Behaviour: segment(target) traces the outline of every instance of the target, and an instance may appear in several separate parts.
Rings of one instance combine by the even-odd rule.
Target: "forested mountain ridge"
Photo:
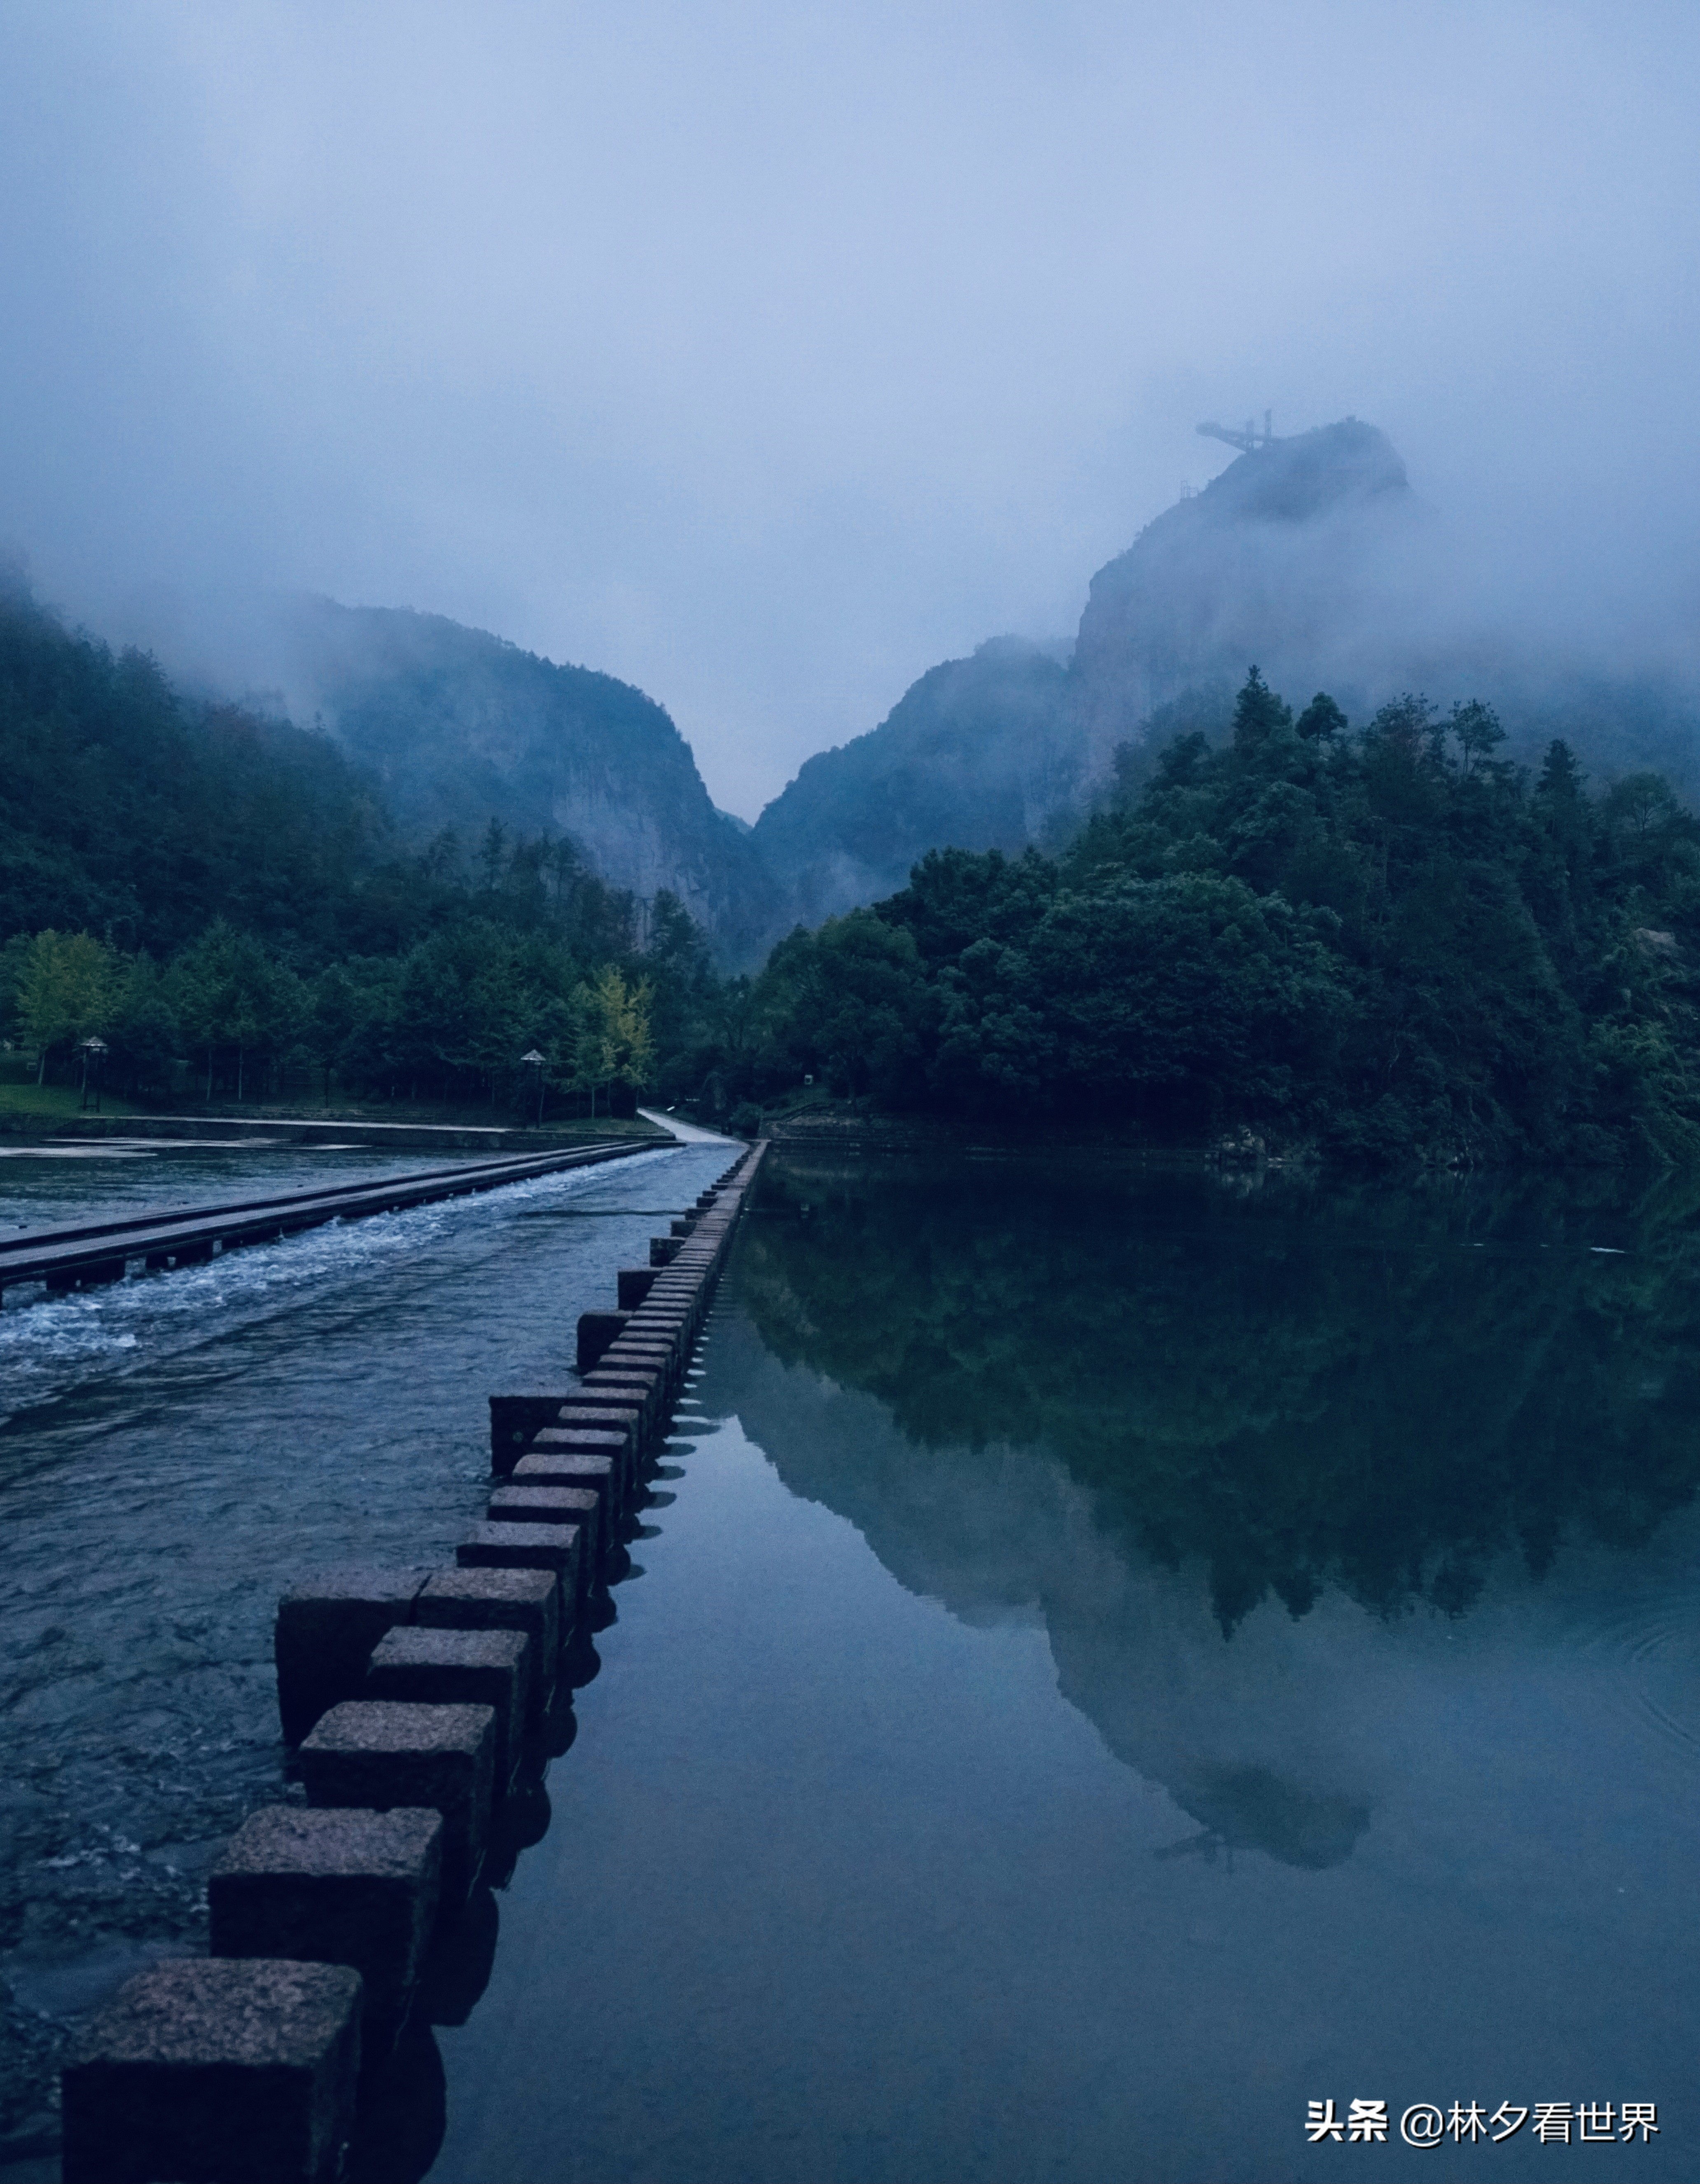
[[[1296,716],[1254,670],[1236,700],[1231,739],[1214,749],[1197,733],[1176,738],[1144,782],[1124,763],[1125,789],[1057,859],[947,851],[928,856],[897,896],[780,944],[756,988],[775,1082],[806,1074],[889,1104],[978,1118],[1096,1117],[1145,1138],[1194,1143],[1235,1132],[1377,1162],[1495,1162],[1519,1158],[1700,1158],[1700,825],[1658,775],[1630,775],[1594,796],[1567,745],[1553,743],[1536,777],[1501,755],[1506,734],[1490,708],[1396,699],[1355,733],[1333,699],[1319,694]]]
[[[759,819],[755,837],[785,899],[785,923],[812,923],[900,887],[908,866],[931,848],[1019,850],[1059,839],[1079,824],[1112,778],[1117,746],[1162,734],[1168,713],[1224,726],[1232,691],[1254,658],[1285,666],[1306,648],[1338,657],[1340,630],[1352,627],[1357,578],[1379,548],[1419,518],[1402,464],[1381,432],[1352,420],[1244,454],[1204,490],[1173,505],[1092,578],[1071,661],[1008,638],[927,671],[877,729],[811,760]]]
[[[1492,704],[1508,732],[1508,750],[1532,765],[1556,736],[1604,778],[1656,766],[1688,794],[1700,789],[1700,706],[1692,690],[1657,671],[1630,675],[1578,652],[1549,654],[1508,619],[1461,620],[1436,518],[1413,491],[1399,454],[1379,427],[1353,418],[1246,448],[1201,492],[1181,498],[1093,576],[1067,670],[1036,649],[1005,639],[922,675],[880,727],[811,760],[759,821],[755,836],[786,898],[788,925],[868,902],[927,846],[1012,851],[1055,844],[1112,788],[1120,746],[1151,754],[1178,731],[1228,732],[1235,692],[1254,660],[1279,688],[1327,688],[1360,719],[1407,689]]]
[[[374,788],[326,738],[225,705],[185,705],[150,657],[133,651],[116,657],[99,642],[69,632],[20,590],[0,593],[0,936],[48,927],[90,929],[123,947],[170,951],[222,914],[304,956],[339,950],[365,937],[348,927],[360,881],[396,851],[391,827]]]
[[[519,835],[491,819],[469,840],[447,832],[421,847],[405,844],[391,827],[377,785],[324,736],[181,697],[147,655],[114,655],[13,591],[0,598],[0,1033],[24,1045],[41,1077],[74,1075],[80,1042],[104,1040],[108,1085],[131,1094],[183,1097],[186,1064],[198,1097],[251,1098],[301,1086],[304,1068],[328,1098],[333,1078],[346,1095],[510,1104],[529,1076],[526,1111],[535,1112],[539,1076],[582,1100],[630,1095],[653,1067],[655,1034],[677,1043],[682,1010],[712,990],[705,942],[676,899],[662,890],[647,906],[605,884],[566,838]],[[520,1060],[533,1048],[544,1058],[535,1075]]]
[[[904,883],[910,867],[929,850],[949,844],[1017,852],[1079,805],[1084,786],[1078,746],[1066,728],[1067,670],[1051,653],[1017,638],[986,642],[967,660],[943,662],[915,682],[878,729],[806,761],[794,782],[761,813],[753,839],[785,898],[788,922],[813,924],[832,913],[894,891]]]
[[[482,828],[492,817],[512,832],[568,839],[605,883],[644,904],[665,891],[677,897],[726,954],[747,956],[775,921],[772,889],[746,830],[713,806],[688,747],[665,709],[633,686],[587,668],[555,664],[493,635],[437,616],[310,599],[293,602],[281,620],[288,684],[380,788],[402,834],[421,841],[446,827]]]
[[[325,738],[183,701],[146,656],[114,655],[19,599],[0,607],[0,1027],[63,1078],[83,1039],[106,1039],[114,1086],[181,1097],[186,1064],[206,1099],[299,1086],[302,1069],[358,1095],[513,1105],[554,1094],[585,1105],[645,1087],[720,1114],[816,1084],[983,1127],[1088,1119],[1144,1140],[1302,1145],[1372,1163],[1700,1158],[1700,827],[1659,776],[1630,774],[1596,793],[1562,741],[1534,772],[1507,758],[1505,730],[1488,706],[1396,699],[1355,730],[1328,696],[1295,714],[1255,671],[1240,691],[1225,742],[1183,732],[1155,755],[1123,744],[1116,792],[1058,855],[931,850],[895,894],[781,941],[755,979],[716,975],[701,930],[666,889],[645,907],[596,876],[566,838],[512,834],[493,818],[471,844],[446,834],[416,850],[393,837],[377,787]],[[1059,671],[1036,657],[993,658],[992,672],[1027,674],[1042,706]],[[923,749],[950,710],[943,699],[913,730]]]
[[[1118,744],[1145,737],[1151,715],[1192,693],[1238,684],[1254,660],[1277,684],[1301,673],[1357,699],[1365,678],[1404,677],[1409,666],[1373,588],[1388,554],[1411,540],[1424,517],[1402,460],[1383,432],[1354,418],[1245,451],[1200,492],[1183,498],[1149,523],[1133,544],[1093,575],[1079,623],[1071,673],[1070,707],[1083,747],[1083,770],[1098,783],[1108,777]]]
[[[640,906],[666,891],[684,903],[725,966],[751,969],[786,932],[894,893],[928,850],[1056,848],[1112,788],[1119,745],[1152,753],[1176,731],[1227,732],[1235,692],[1253,660],[1279,688],[1326,688],[1359,719],[1406,689],[1493,704],[1515,755],[1533,764],[1552,737],[1563,737],[1600,778],[1656,766],[1688,794],[1700,788],[1700,713],[1693,693],[1655,668],[1635,677],[1484,621],[1459,623],[1437,519],[1413,491],[1402,458],[1378,427],[1352,419],[1247,448],[1206,487],[1162,512],[1092,577],[1072,651],[1001,637],[926,671],[877,727],[809,760],[750,829],[715,809],[687,744],[665,710],[638,689],[590,669],[556,664],[443,616],[302,599],[271,602],[208,630],[209,658],[181,660],[209,688],[267,692],[262,708],[320,722],[377,789],[401,841],[415,850],[446,826],[468,841],[494,817],[513,835],[570,842],[587,866]]]

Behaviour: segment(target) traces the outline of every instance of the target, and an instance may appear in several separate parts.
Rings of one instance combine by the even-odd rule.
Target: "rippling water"
[[[281,1782],[270,1634],[277,1592],[291,1574],[338,1560],[447,1560],[486,1490],[488,1394],[558,1385],[569,1378],[577,1312],[610,1302],[616,1267],[643,1259],[658,1218],[642,1209],[685,1205],[725,1163],[725,1147],[652,1153],[234,1251],[206,1263],[0,1312],[0,1380],[11,1415],[0,1435],[7,1584],[0,1596],[0,1970],[15,2001],[7,2027],[8,2126],[30,2143],[42,2131],[42,2070],[65,2016],[101,1995],[149,1951],[198,1945],[203,1869],[225,1834]],[[303,1187],[326,1169],[299,1158],[227,1165],[212,1190],[199,1161],[184,1195],[204,1203],[250,1182]],[[59,1218],[75,1186],[38,1185],[33,1217]],[[373,1172],[369,1154],[342,1173]]]
[[[95,1140],[53,1145],[22,1145],[0,1139],[0,1229],[53,1225],[108,1215],[120,1218],[160,1209],[223,1202],[236,1197],[323,1187],[454,1164],[474,1156],[414,1151],[389,1153],[367,1146],[231,1146],[204,1140]]]
[[[526,1815],[527,1850],[476,1903],[364,2122],[355,2184],[918,2184],[1288,2182],[1352,2170],[1512,2179],[1592,2165],[1678,2180],[1696,2173],[1700,1972],[1689,1914],[1700,1837],[1700,1228],[1682,1195],[1450,1185],[1418,1195],[1015,1162],[839,1162],[774,1154],[740,1236],[597,1678],[577,1695],[578,1737]],[[0,1479],[17,1578],[0,1607],[0,1748],[8,1847],[4,1965],[22,2031],[63,2022],[148,1947],[195,1945],[200,1871],[223,1831],[276,1784],[268,1628],[281,1574],[359,1546],[409,1559],[446,1553],[482,1488],[484,1396],[556,1379],[573,1320],[659,1223],[572,1218],[597,1206],[684,1203],[724,1162],[709,1148],[306,1237],[156,1284],[94,1294],[91,1317],[36,1322],[44,1401],[0,1433]],[[1423,2102],[1572,2109],[1570,2150],[1533,2136],[1419,2152],[1398,2141],[1400,2115]],[[1308,2143],[1307,2103],[1385,2100],[1390,2144]],[[1575,2143],[1581,2105],[1656,2103],[1659,2135],[1630,2146]]]
[[[8,1415],[137,1364],[153,1365],[180,1347],[216,1340],[252,1318],[267,1317],[308,1295],[373,1273],[460,1228],[455,1201],[309,1231],[275,1246],[248,1246],[174,1272],[170,1281],[140,1274],[120,1283],[53,1296],[13,1290],[0,1316],[0,1415]],[[23,1179],[15,1170],[0,1173],[0,1218],[8,1226],[55,1226],[87,1217],[128,1217],[153,1209],[217,1203],[415,1171],[431,1164],[419,1156],[376,1162],[365,1152],[320,1162],[298,1153],[270,1156],[198,1156],[187,1175],[178,1167],[174,1190],[163,1190],[157,1173],[127,1176],[129,1191],[99,1188],[83,1163],[70,1176],[58,1168]],[[518,1187],[504,1208],[522,1203],[525,1192],[552,1198],[549,1178]]]

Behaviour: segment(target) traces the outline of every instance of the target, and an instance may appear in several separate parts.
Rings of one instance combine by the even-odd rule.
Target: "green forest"
[[[1220,749],[1192,733],[1154,754],[1123,748],[1118,793],[1059,857],[929,854],[900,894],[776,948],[756,988],[765,1066],[811,1071],[878,1100],[978,1118],[1091,1117],[1160,1139],[1196,1143],[1229,1134],[1371,1162],[1489,1162],[1520,1158],[1689,1160],[1700,1146],[1693,948],[1700,938],[1700,828],[1660,776],[1636,773],[1594,795],[1569,748],[1555,741],[1535,776],[1496,755],[1504,732],[1487,707],[1401,698],[1356,731],[1325,694],[1295,715],[1253,669]]]
[[[44,1082],[75,1080],[85,1040],[102,1039],[104,1085],[135,1097],[410,1099],[535,1111],[538,1089],[581,1112],[626,1112],[655,1072],[656,1035],[679,1043],[682,996],[712,995],[706,945],[677,903],[664,897],[647,911],[602,883],[566,841],[514,834],[493,818],[469,844],[446,832],[421,849],[400,842],[372,785],[324,736],[181,699],[151,659],[71,634],[25,598],[0,599],[0,1030]],[[521,1056],[541,1052],[543,1088]]]
[[[1324,694],[1296,713],[1252,669],[1219,745],[1196,733],[1121,751],[1116,788],[1061,855],[933,850],[895,896],[781,941],[756,977],[726,978],[675,898],[641,905],[602,883],[568,840],[512,833],[492,818],[471,839],[402,840],[371,783],[323,736],[182,698],[146,655],[116,655],[19,597],[0,604],[0,1032],[43,1082],[73,1082],[85,1040],[103,1041],[105,1084],[137,1099],[416,1100],[562,1113],[627,1112],[642,1093],[750,1127],[803,1084],[885,1110],[989,1128],[1088,1124],[1166,1143],[1299,1149],[1368,1163],[1689,1160],[1700,1148],[1693,952],[1700,939],[1700,827],[1659,775],[1636,773],[1597,789],[1561,742],[1534,772],[1506,760],[1491,710],[1402,697],[1356,729]]]

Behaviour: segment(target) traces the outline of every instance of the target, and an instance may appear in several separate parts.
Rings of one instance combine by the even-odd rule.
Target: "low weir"
[[[621,1270],[616,1311],[582,1314],[577,1328],[578,1387],[562,1395],[490,1397],[492,1485],[488,1514],[459,1545],[453,1566],[339,1567],[288,1590],[279,1604],[275,1639],[280,1715],[307,1797],[254,1812],[226,1847],[209,1877],[210,1956],[164,1962],[131,1981],[90,2025],[63,2075],[64,2184],[311,2184],[338,2175],[370,2070],[390,2053],[407,2019],[428,1945],[454,1927],[483,1869],[495,1816],[527,1771],[569,1741],[572,1685],[594,1657],[588,1647],[679,1396],[764,1143],[748,1150],[650,1251],[650,1266]],[[643,1149],[626,1142],[459,1171],[463,1190]],[[235,1224],[280,1219],[277,1201],[220,1210]],[[395,1178],[383,1191],[448,1181],[444,1174]],[[80,1239],[98,1252],[102,1229]]]
[[[7,1287],[45,1284],[51,1291],[122,1280],[132,1267],[161,1272],[242,1245],[269,1243],[332,1221],[348,1220],[482,1191],[564,1169],[613,1160],[652,1148],[655,1141],[625,1139],[430,1170],[229,1204],[152,1213],[120,1220],[57,1227],[0,1240],[0,1297]]]

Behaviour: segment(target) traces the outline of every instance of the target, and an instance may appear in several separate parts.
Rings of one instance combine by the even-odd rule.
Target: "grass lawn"
[[[36,1085],[32,1082],[0,1082],[0,1121],[13,1116],[56,1121],[75,1117],[81,1112],[82,1095],[76,1086]],[[100,1112],[110,1115],[130,1115],[140,1112],[133,1104],[103,1092]]]

